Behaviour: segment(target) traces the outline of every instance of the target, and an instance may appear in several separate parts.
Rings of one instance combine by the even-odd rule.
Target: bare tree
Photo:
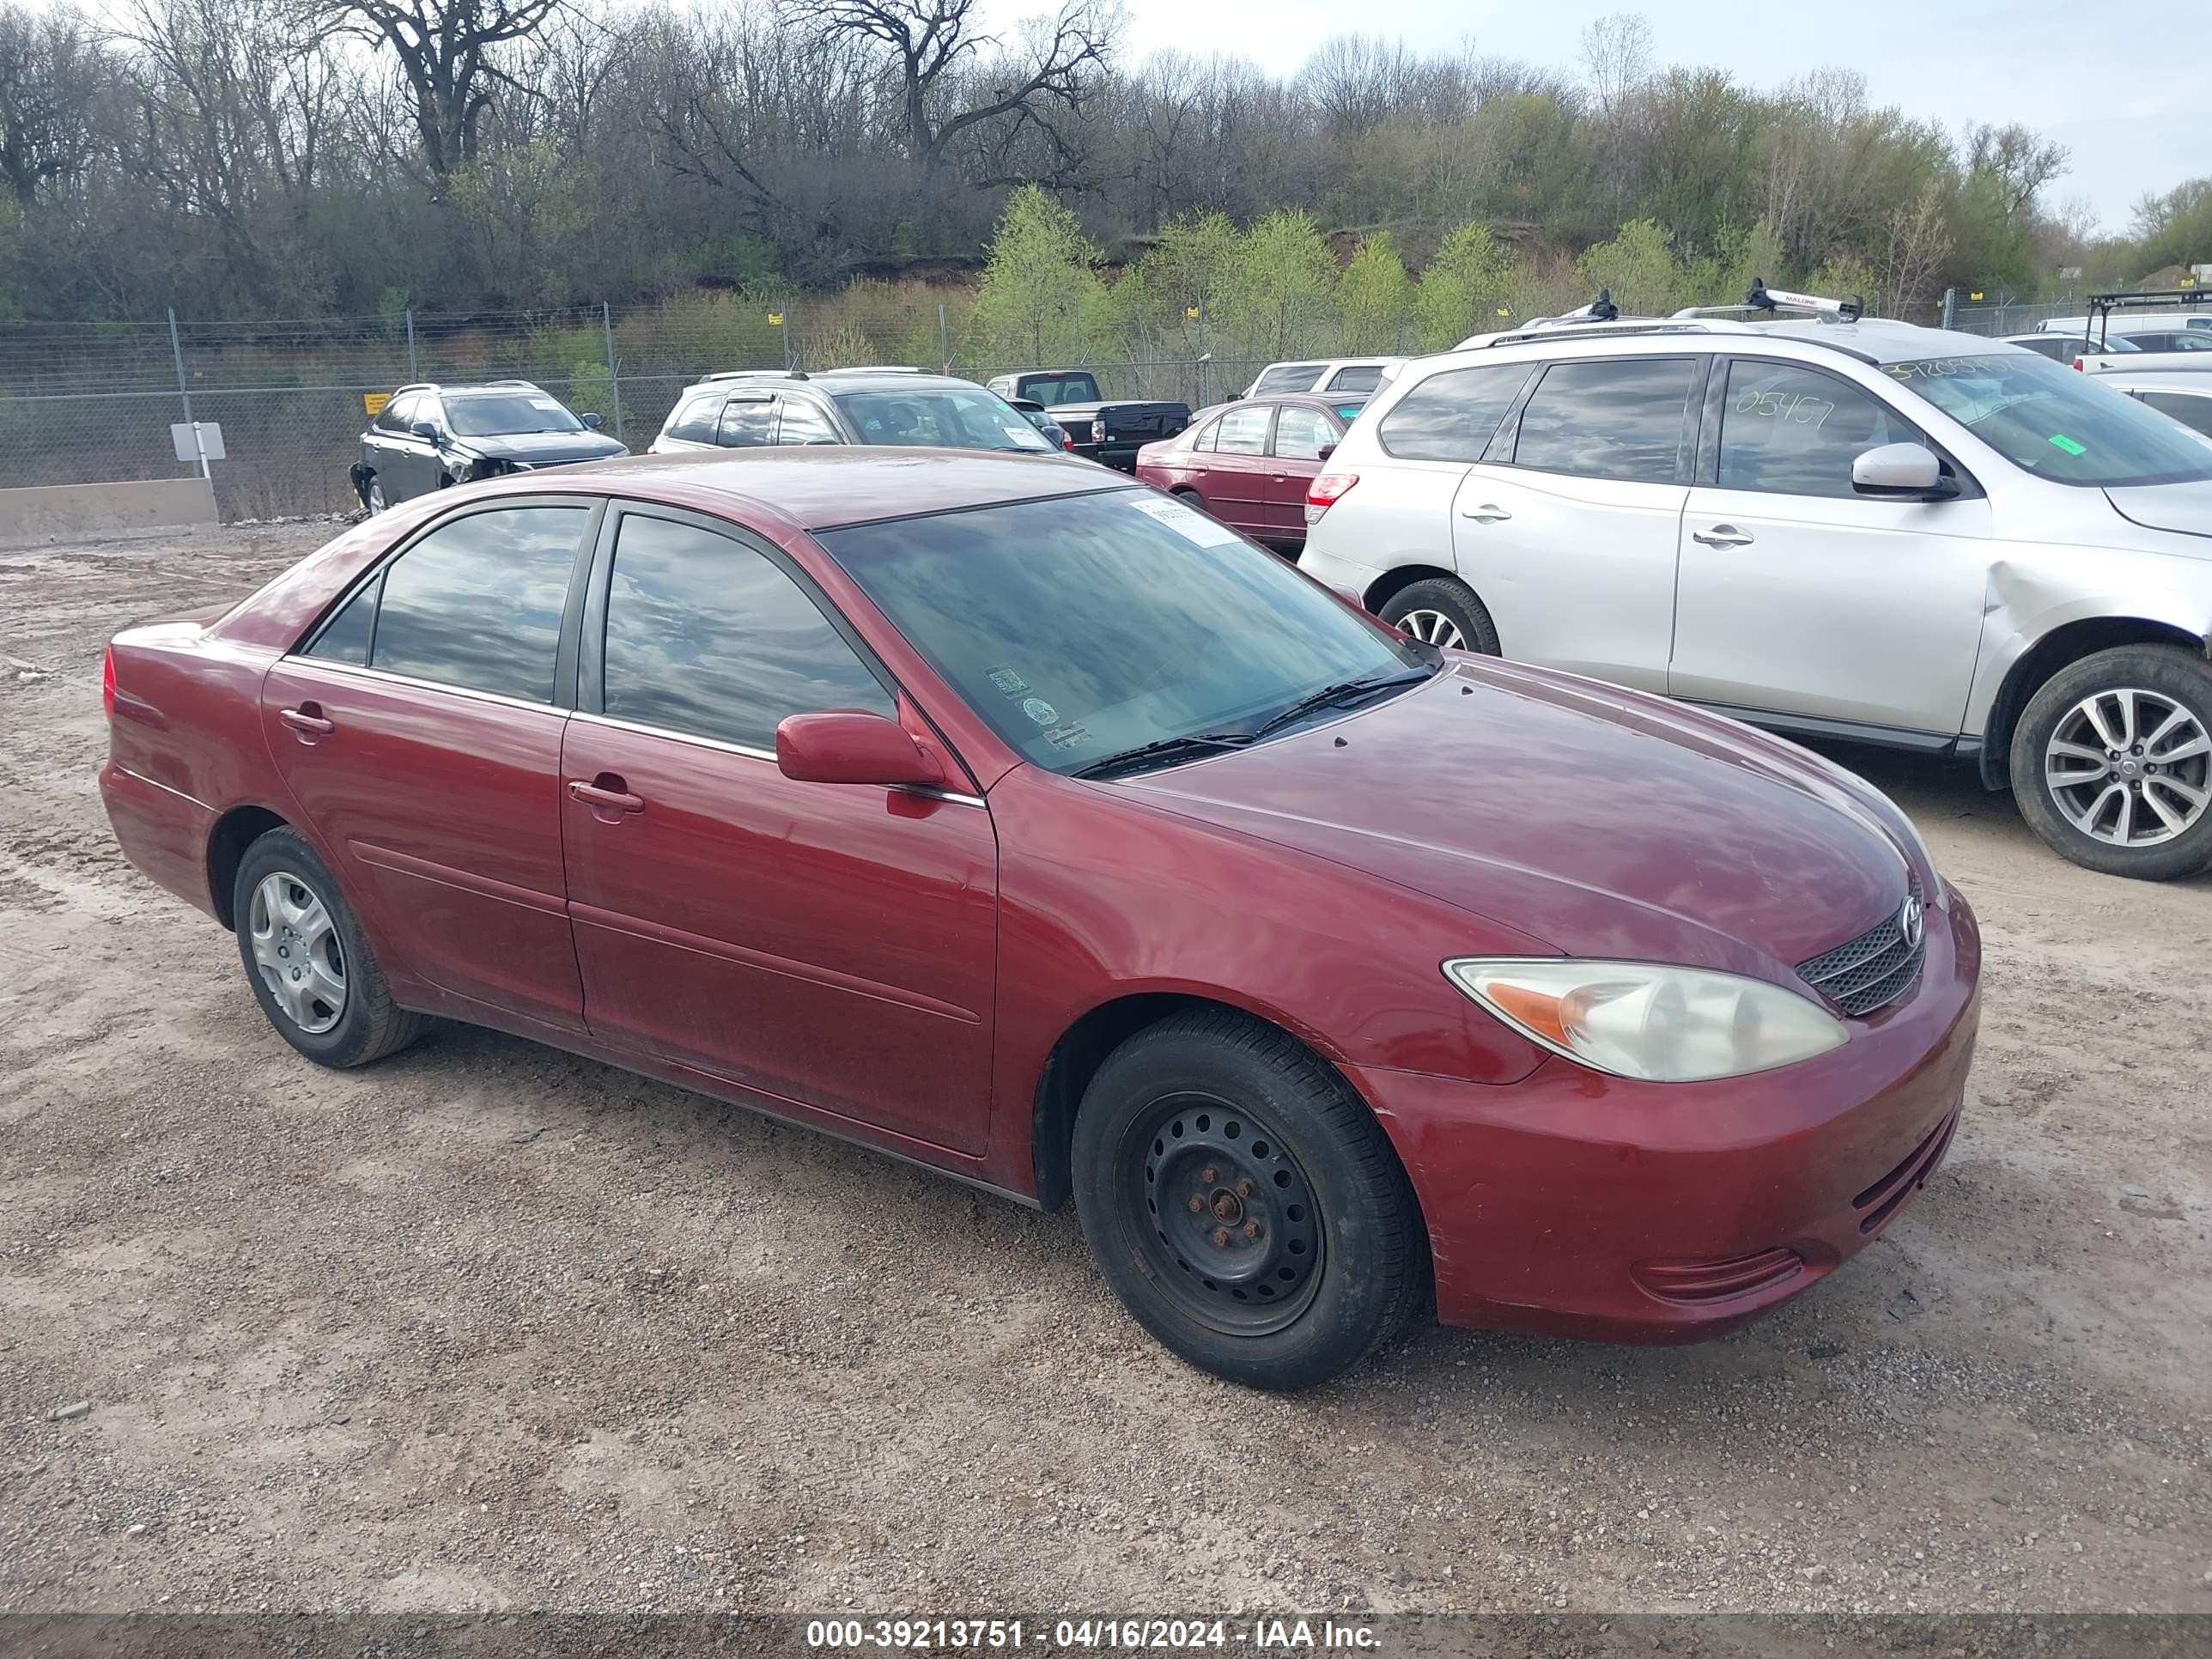
[[[500,86],[534,95],[501,60],[501,49],[532,34],[566,0],[310,0],[309,21],[319,27],[341,30],[395,52],[414,101],[414,118],[422,164],[438,188],[477,155],[482,119]]]
[[[2001,206],[2008,219],[2032,211],[2042,188],[2067,171],[2070,155],[2065,146],[2045,140],[2027,127],[2015,124],[2002,127],[1971,125],[1966,132],[1967,172],[1995,180]]]
[[[1092,76],[1103,76],[1112,46],[1110,19],[1096,0],[1065,0],[1059,11],[1012,51],[999,52],[989,63],[993,74],[971,78],[962,71],[984,61],[986,50],[1002,44],[977,29],[977,0],[798,0],[793,11],[827,37],[853,35],[878,43],[889,52],[903,144],[909,161],[927,173],[943,167],[952,143],[983,124],[1006,120],[1018,129],[1040,129],[1056,146],[1065,142],[1055,118],[1076,110]]]
[[[93,32],[78,15],[66,9],[40,15],[11,3],[0,6],[0,174],[21,206],[30,207],[48,188],[83,173],[95,151],[94,105],[111,69]]]

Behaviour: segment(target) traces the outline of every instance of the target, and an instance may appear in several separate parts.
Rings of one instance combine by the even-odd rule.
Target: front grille
[[[1916,911],[1923,900],[1917,878],[1914,878],[1908,903],[1858,937],[1797,965],[1799,976],[1850,1016],[1863,1017],[1899,1000],[1917,979],[1925,954],[1924,926],[1907,931],[1905,921],[1908,907]]]

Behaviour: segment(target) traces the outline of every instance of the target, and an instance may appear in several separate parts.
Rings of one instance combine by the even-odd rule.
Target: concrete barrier
[[[218,518],[213,490],[208,479],[191,477],[90,484],[0,489],[0,546],[20,546],[100,538],[167,527],[216,524]]]

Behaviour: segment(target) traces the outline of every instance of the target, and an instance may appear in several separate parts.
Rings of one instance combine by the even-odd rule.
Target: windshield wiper
[[[1107,778],[1152,762],[1164,762],[1203,753],[1243,747],[1253,741],[1255,734],[1238,731],[1178,736],[1155,740],[1092,762],[1072,771],[1066,775],[1087,779]]]
[[[1254,737],[1263,737],[1321,709],[1355,702],[1366,696],[1391,688],[1423,683],[1434,676],[1434,669],[1372,677],[1335,683],[1305,696],[1271,716],[1255,729]]]

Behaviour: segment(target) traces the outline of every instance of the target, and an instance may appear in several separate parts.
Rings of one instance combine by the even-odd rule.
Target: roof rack
[[[1762,277],[1754,277],[1743,301],[1735,305],[1684,307],[1673,313],[1674,318],[1681,319],[1750,314],[1769,318],[1783,309],[1808,313],[1826,322],[1850,323],[1861,320],[1865,313],[1861,297],[1833,298],[1769,289]]]
[[[935,372],[908,365],[848,365],[817,372],[821,374],[920,374]]]
[[[805,380],[810,378],[806,372],[799,369],[752,368],[711,373],[702,377],[698,385],[748,378],[769,378]]]
[[[2111,313],[2117,310],[2176,308],[2193,310],[2202,307],[2212,295],[2203,289],[2193,288],[2130,292],[2117,291],[2089,295],[2084,332],[2094,327],[2100,345],[2106,342]]]

